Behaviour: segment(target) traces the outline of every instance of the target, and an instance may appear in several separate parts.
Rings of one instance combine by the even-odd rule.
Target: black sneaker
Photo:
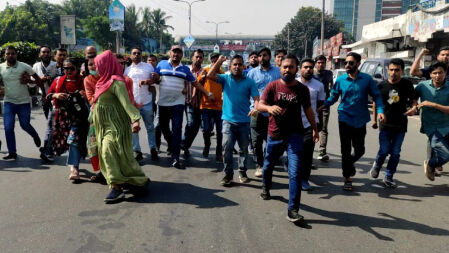
[[[17,154],[15,153],[8,153],[8,155],[4,157],[3,156],[3,160],[16,160],[17,158]]]
[[[269,200],[271,197],[269,190],[265,187],[263,185],[262,190],[262,194],[261,192],[260,197],[264,200]]]
[[[184,155],[185,157],[189,157],[190,156],[190,152],[189,149],[184,149]]]
[[[380,167],[379,169],[376,162],[374,162],[372,167],[370,171],[370,174],[372,178],[378,178],[380,170]]]
[[[233,174],[226,174],[223,178],[220,183],[223,186],[230,186],[232,183],[233,178]]]
[[[42,153],[41,152],[40,157],[41,159],[46,162],[53,162],[54,160],[53,158]]]
[[[174,159],[172,165],[174,167],[178,169],[182,169],[181,170],[185,169],[185,168],[180,162],[178,159]]]
[[[329,157],[325,151],[320,151],[318,156],[317,159],[323,161],[328,161],[329,159]]]
[[[158,155],[158,151],[154,148],[152,148],[150,154],[151,152],[151,159],[153,160],[157,160],[159,159]]]
[[[203,149],[203,150],[202,154],[204,158],[207,158],[209,154],[209,151],[210,147],[205,146]]]
[[[294,210],[288,210],[288,213],[286,219],[291,222],[300,222],[304,221],[304,217],[299,214],[298,211]]]
[[[105,203],[108,204],[119,202],[119,201],[124,199],[125,197],[125,195],[122,189],[117,190],[113,188],[106,198],[104,200]]]
[[[134,156],[135,160],[139,161],[143,160],[143,156],[142,152],[138,151],[135,151],[135,158]]]
[[[36,147],[40,148],[41,144],[41,138],[40,140],[39,136],[35,137],[33,139],[36,146]]]
[[[385,176],[383,180],[384,185],[388,188],[396,188],[397,186],[396,182],[393,179],[386,176]]]

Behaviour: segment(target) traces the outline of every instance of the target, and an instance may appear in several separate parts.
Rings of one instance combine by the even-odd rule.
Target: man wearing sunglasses
[[[134,47],[131,51],[131,56],[132,64],[125,69],[124,75],[130,77],[133,81],[133,93],[136,103],[143,105],[139,110],[147,130],[148,142],[150,146],[151,156],[152,160],[158,159],[158,154],[156,150],[156,146],[154,125],[153,104],[152,102],[153,98],[154,86],[149,89],[148,85],[152,86],[155,82],[154,78],[159,79],[159,76],[154,73],[154,69],[152,65],[142,61],[142,52],[140,48]],[[139,161],[143,159],[143,157],[139,141],[139,133],[133,133],[133,149],[135,153],[135,159]]]
[[[325,102],[325,107],[329,107],[335,103],[341,97],[338,109],[339,132],[341,144],[342,162],[342,166],[344,181],[344,190],[352,191],[352,178],[356,173],[354,163],[361,158],[365,151],[366,123],[370,121],[370,114],[368,108],[368,95],[372,95],[377,107],[378,118],[382,124],[385,120],[383,108],[382,96],[374,80],[367,74],[359,72],[358,67],[360,66],[361,56],[353,52],[348,53],[344,63],[347,74],[340,76],[336,81],[331,91],[330,97]],[[320,107],[322,110],[324,107]],[[353,153],[351,153],[353,147]]]

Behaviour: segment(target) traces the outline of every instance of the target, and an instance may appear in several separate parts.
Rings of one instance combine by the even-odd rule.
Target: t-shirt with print
[[[282,108],[282,112],[276,116],[270,114],[269,119],[268,133],[272,139],[281,139],[295,133],[302,134],[304,130],[302,122],[301,113],[302,108],[308,109],[311,106],[309,89],[298,81],[292,86],[284,85],[281,80],[276,80],[267,85],[261,99],[265,101],[269,105],[276,105]]]
[[[407,131],[407,118],[404,114],[414,98],[414,89],[413,85],[411,81],[405,79],[401,79],[399,83],[392,84],[387,80],[379,83],[378,87],[381,93],[384,106],[385,122],[380,124],[380,130],[385,130],[405,132]]]

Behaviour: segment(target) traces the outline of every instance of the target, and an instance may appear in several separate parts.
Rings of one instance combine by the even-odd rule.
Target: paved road
[[[445,171],[442,177],[431,183],[424,176],[421,163],[425,157],[425,137],[418,133],[419,121],[415,119],[410,120],[408,133],[405,140],[401,160],[396,177],[400,187],[394,190],[384,188],[379,180],[370,180],[368,173],[378,148],[377,132],[369,128],[367,136],[366,154],[357,165],[357,175],[355,181],[355,193],[346,193],[342,189],[338,135],[335,110],[333,112],[330,127],[331,136],[329,146],[331,161],[327,163],[317,163],[320,169],[312,172],[311,182],[315,188],[312,192],[303,194],[301,211],[308,223],[302,227],[296,226],[285,219],[288,181],[286,173],[280,169],[274,174],[273,199],[265,202],[259,198],[261,180],[253,178],[252,182],[246,185],[238,184],[231,188],[224,188],[218,185],[222,175],[219,171],[222,167],[211,160],[201,158],[202,146],[200,136],[191,150],[193,155],[188,161],[187,170],[181,171],[168,167],[169,160],[164,153],[159,162],[154,163],[147,157],[144,161],[143,169],[152,179],[149,196],[141,198],[128,197],[127,201],[114,205],[104,205],[103,198],[109,193],[106,186],[86,182],[79,185],[71,184],[67,179],[69,172],[65,164],[65,156],[56,159],[53,165],[43,164],[38,158],[38,153],[31,139],[19,128],[16,132],[18,140],[19,159],[15,162],[0,162],[0,252],[183,252],[447,252],[449,248],[449,220],[448,215],[449,173]],[[42,113],[34,111],[32,122],[42,135],[45,127]],[[2,122],[1,121],[0,138],[3,142],[1,155],[5,154],[6,147]],[[149,149],[141,131],[142,145],[146,153]],[[91,167],[87,161],[81,165],[82,170],[90,171]],[[253,176],[254,165],[248,175]]]

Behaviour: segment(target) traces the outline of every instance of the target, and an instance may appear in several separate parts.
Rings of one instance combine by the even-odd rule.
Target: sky
[[[280,32],[287,22],[294,16],[300,7],[307,6],[322,7],[322,0],[207,0],[203,2],[197,2],[192,5],[192,35],[215,35],[215,25],[206,23],[206,21],[213,21],[217,22],[228,21],[231,23],[219,24],[219,34],[226,34],[267,35],[274,35]],[[181,2],[176,2],[172,0],[120,0],[125,7],[134,4],[138,7],[149,7],[153,9],[160,8],[172,17],[167,23],[175,28],[170,32],[176,36],[188,34],[188,4]],[[0,0],[0,10],[4,10],[7,1],[12,5],[17,5],[26,1],[24,0]],[[329,8],[330,0],[325,0],[326,4],[326,12],[332,12]],[[46,0],[51,3],[62,3],[64,0]],[[186,1],[191,2],[194,0],[187,0]]]

